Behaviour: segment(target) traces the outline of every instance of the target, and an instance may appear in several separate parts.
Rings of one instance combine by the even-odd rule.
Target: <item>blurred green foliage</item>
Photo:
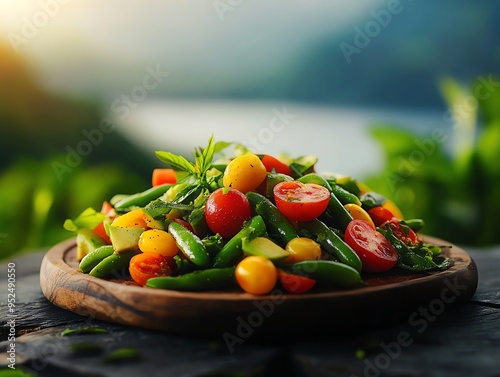
[[[429,134],[423,135],[405,131],[398,127],[383,125],[378,125],[372,128],[372,135],[381,145],[385,153],[386,164],[383,172],[366,178],[368,186],[394,200],[403,212],[406,218],[422,218],[426,221],[425,233],[439,237],[463,245],[486,246],[500,243],[500,222],[498,218],[500,210],[500,82],[492,76],[482,76],[466,90],[450,78],[441,81],[441,91],[448,105],[449,110],[443,114],[443,121],[450,127],[433,129]]]
[[[0,242],[0,261],[20,252],[48,247],[74,235],[61,228],[65,219],[74,217],[90,205],[99,210],[103,201],[118,193],[129,194],[143,190],[149,186],[152,168],[159,164],[153,155],[146,155],[116,131],[101,134],[103,138],[95,139],[91,144],[87,135],[99,129],[104,112],[98,105],[56,96],[43,90],[22,59],[7,46],[0,45]],[[92,146],[76,157],[81,143]]]

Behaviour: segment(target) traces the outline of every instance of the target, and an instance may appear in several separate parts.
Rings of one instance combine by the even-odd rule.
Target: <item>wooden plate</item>
[[[435,315],[440,315],[451,306],[469,300],[476,290],[478,279],[477,269],[474,262],[465,251],[454,245],[447,252],[452,264],[448,270],[428,273],[398,272],[363,276],[366,285],[357,289],[314,292],[298,295],[285,294],[279,287],[266,296],[254,296],[240,292],[179,292],[140,287],[127,280],[103,280],[82,273],[78,270],[75,239],[70,239],[51,248],[44,257],[41,267],[40,280],[43,293],[55,305],[78,314],[115,323],[185,335],[212,336],[243,340],[249,337],[266,337],[286,334],[316,336],[396,323],[411,318],[419,320],[419,307],[426,308]],[[425,237],[426,242],[443,245],[450,244],[437,238]]]

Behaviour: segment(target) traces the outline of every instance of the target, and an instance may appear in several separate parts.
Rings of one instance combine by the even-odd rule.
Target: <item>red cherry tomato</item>
[[[280,182],[274,187],[273,192],[275,201],[278,208],[285,216],[292,220],[299,221],[309,221],[315,219],[324,212],[328,205],[330,197],[330,193],[328,189],[319,185],[311,183],[306,184],[296,181]]]
[[[382,206],[378,206],[373,208],[368,211],[368,213],[377,227],[379,227],[386,222],[391,220],[394,218],[394,214],[390,211]]]
[[[243,223],[251,217],[251,208],[247,197],[241,192],[235,189],[229,188],[219,188],[212,193],[207,200],[205,207],[205,218],[208,226],[213,233],[218,233],[224,238],[231,238],[243,227]]]
[[[299,294],[304,293],[308,291],[314,287],[316,280],[312,279],[306,277],[285,272],[282,270],[278,270],[278,274],[279,280],[284,289],[288,292],[294,294]]]
[[[398,259],[398,253],[387,239],[367,222],[362,220],[352,220],[348,225],[345,232],[345,242],[357,253],[361,260],[362,264],[362,270],[369,272],[383,272],[392,268],[396,263]]]
[[[144,286],[149,278],[164,276],[170,276],[172,273],[171,267],[167,258],[160,253],[152,252],[137,254],[130,261],[129,268],[129,272],[133,280],[139,285]]]
[[[418,236],[412,229],[407,226],[402,225],[397,218],[394,218],[384,223],[381,227],[386,229],[390,226],[394,235],[400,240],[406,244],[409,245],[413,244],[418,243]]]
[[[154,187],[165,184],[175,184],[177,181],[175,170],[166,168],[160,169],[162,168],[158,168],[153,170],[152,177],[152,186]]]
[[[271,172],[273,169],[278,173],[289,175],[291,175],[291,170],[288,165],[280,161],[276,158],[270,155],[264,155],[261,160],[265,167],[267,172]]]

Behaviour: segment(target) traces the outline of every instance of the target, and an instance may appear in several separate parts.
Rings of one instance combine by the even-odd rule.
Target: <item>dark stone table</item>
[[[471,301],[461,306],[448,308],[437,316],[425,311],[401,323],[395,323],[390,327],[361,331],[320,340],[312,334],[311,339],[292,340],[274,339],[259,343],[250,341],[236,345],[232,353],[221,339],[202,339],[171,335],[106,323],[79,316],[56,307],[47,301],[41,292],[39,284],[39,268],[43,253],[27,254],[0,265],[0,313],[2,320],[0,331],[0,377],[7,376],[8,365],[15,361],[16,371],[26,371],[36,376],[118,376],[122,377],[135,376],[153,377],[158,376],[333,376],[360,377],[395,376],[399,377],[470,376],[489,377],[500,375],[500,248],[473,251],[466,247],[479,268],[479,287]],[[8,263],[15,263],[15,304],[14,313],[9,312]],[[95,326],[108,331],[101,334],[79,334],[71,336],[60,336],[65,329],[81,329]],[[109,360],[115,350],[131,349],[137,353],[125,358]],[[324,326],[343,326],[338,323],[331,323]],[[15,360],[9,360],[9,354],[15,354]],[[15,343],[8,340],[15,335]]]

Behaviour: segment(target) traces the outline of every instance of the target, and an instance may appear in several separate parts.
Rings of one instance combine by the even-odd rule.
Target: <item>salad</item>
[[[255,154],[240,144],[214,141],[213,135],[205,148],[195,148],[194,162],[169,152],[157,151],[156,156],[169,166],[152,172],[152,188],[133,195],[117,195],[104,203],[100,211],[89,207],[77,217],[64,223],[65,229],[76,233],[77,255],[80,270],[86,274],[105,279],[132,279],[137,285],[154,288],[187,291],[237,289],[256,295],[268,294],[278,285],[293,295],[319,289],[344,289],[362,286],[364,276],[394,270],[426,271],[447,269],[451,263],[442,253],[444,247],[424,242],[419,234],[424,224],[420,219],[405,219],[394,203],[351,177],[337,174],[316,172],[317,157],[311,156],[277,158],[268,154]]]

